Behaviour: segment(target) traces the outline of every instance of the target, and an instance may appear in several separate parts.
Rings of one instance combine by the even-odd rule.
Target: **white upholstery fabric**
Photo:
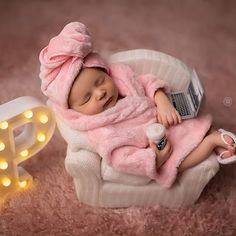
[[[111,181],[111,182],[124,184],[133,185],[143,185],[147,184],[152,180],[148,177],[139,176],[127,174],[116,170],[110,166],[108,165],[103,161],[102,160],[101,167],[101,175],[103,179],[103,180],[107,181]]]
[[[100,158],[97,154],[88,155],[87,151],[83,150],[74,153],[68,150],[66,160],[66,169],[71,175],[73,177],[77,195],[80,201],[89,205],[103,207],[118,207],[141,206],[152,206],[156,205],[166,207],[179,207],[188,206],[194,203],[199,197],[202,191],[211,178],[215,175],[219,168],[219,165],[214,154],[213,154],[205,161],[193,168],[187,170],[180,175],[174,184],[170,189],[163,189],[153,181],[152,181],[147,184],[137,186],[123,183],[116,183],[109,181],[104,181],[101,176],[101,165]]]
[[[156,51],[143,49],[137,49],[135,50],[131,50],[123,52],[119,52],[112,55],[108,60],[110,63],[119,62],[129,65],[137,74],[141,74],[150,73],[167,82],[172,91],[181,91],[186,89],[190,81],[191,71],[185,64],[178,59],[164,53]]]
[[[108,207],[148,206],[158,205],[168,207],[175,207],[186,206],[194,203],[198,198],[203,189],[210,179],[215,175],[219,168],[219,165],[213,152],[211,157],[200,164],[186,171],[178,177],[174,185],[169,189],[164,189],[159,186],[153,181],[146,177],[135,176],[119,172],[108,166],[103,162],[101,157],[91,149],[80,131],[73,130],[64,124],[64,122],[57,117],[57,124],[61,134],[68,144],[67,155],[65,161],[66,171],[73,177],[77,195],[80,201],[93,206]],[[161,79],[163,79],[169,83],[173,91],[177,91],[185,89],[190,80],[191,71],[184,63],[166,54],[155,51],[140,49],[142,50],[132,50],[115,54],[108,60],[111,62],[120,62],[128,64],[134,69],[137,74],[150,73],[157,75]]]

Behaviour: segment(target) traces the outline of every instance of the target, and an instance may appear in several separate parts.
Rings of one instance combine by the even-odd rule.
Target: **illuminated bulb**
[[[10,186],[11,182],[11,181],[8,177],[4,177],[1,182],[2,182],[2,185],[6,187]]]
[[[24,112],[24,116],[29,119],[33,117],[33,112],[30,110]]]
[[[42,133],[38,133],[37,138],[38,141],[40,142],[44,142],[46,138],[46,136]]]
[[[48,121],[48,116],[46,115],[41,115],[39,119],[41,123],[46,124]]]
[[[0,142],[0,151],[3,151],[5,148],[5,144],[2,142]]]
[[[0,160],[0,169],[4,170],[8,168],[8,163],[6,161],[2,160],[1,162]]]
[[[24,150],[21,152],[20,153],[21,156],[24,157],[28,156],[29,152],[26,148],[25,150]]]
[[[27,181],[25,179],[24,181],[20,181],[19,184],[20,187],[22,188],[26,187],[27,183]]]
[[[8,122],[6,121],[4,121],[0,123],[0,129],[7,129],[8,127]]]

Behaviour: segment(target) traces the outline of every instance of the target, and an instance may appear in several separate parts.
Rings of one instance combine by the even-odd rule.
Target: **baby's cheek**
[[[103,111],[104,110],[102,105],[97,103],[92,103],[94,104],[90,104],[87,108],[87,110],[90,115],[94,115],[99,113]]]

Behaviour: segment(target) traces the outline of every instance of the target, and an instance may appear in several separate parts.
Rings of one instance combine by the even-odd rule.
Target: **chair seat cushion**
[[[111,167],[112,166],[107,165],[105,161],[103,159],[101,162],[101,175],[103,180],[105,181],[109,181],[115,183],[125,184],[130,185],[144,185],[148,184],[151,180],[150,178],[143,176],[141,176],[133,175],[118,171]]]

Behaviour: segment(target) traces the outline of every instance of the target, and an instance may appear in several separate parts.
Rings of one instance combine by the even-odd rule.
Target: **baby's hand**
[[[176,125],[182,122],[181,116],[180,116],[178,112],[173,106],[171,103],[164,103],[160,106],[158,106],[157,111],[157,121],[163,125],[167,128],[170,126],[175,125]]]
[[[181,116],[180,115],[173,105],[171,103],[168,98],[163,91],[158,91],[155,96],[155,100],[157,108],[157,121],[163,125],[167,128],[170,126],[178,124],[182,122]]]
[[[151,148],[155,151],[156,155],[156,167],[157,169],[161,167],[165,162],[166,161],[168,160],[173,151],[172,147],[169,141],[167,139],[167,142],[164,148],[165,149],[159,150],[157,149],[156,144],[150,141],[149,144]]]

